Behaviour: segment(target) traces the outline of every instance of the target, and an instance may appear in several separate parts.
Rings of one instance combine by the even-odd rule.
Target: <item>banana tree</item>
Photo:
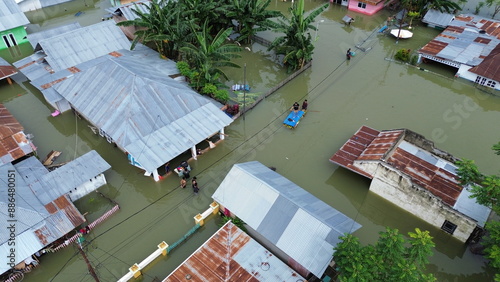
[[[283,63],[288,66],[289,71],[293,71],[301,68],[312,59],[314,47],[309,30],[316,30],[316,27],[312,24],[317,16],[327,8],[330,4],[325,4],[312,11],[309,15],[305,16],[304,5],[304,0],[298,0],[290,9],[291,19],[284,16],[280,17],[277,23],[272,23],[271,26],[275,32],[282,33],[285,35],[276,37],[267,50],[274,50],[277,54],[284,55]]]
[[[233,29],[229,28],[220,30],[213,38],[211,35],[211,29],[208,25],[207,19],[199,32],[192,26],[192,32],[195,37],[194,43],[186,43],[180,50],[191,67],[199,74],[196,81],[191,81],[192,86],[199,90],[206,84],[210,83],[220,87],[221,84],[219,80],[221,77],[227,80],[227,75],[221,69],[221,67],[230,67],[239,68],[240,66],[230,61],[231,59],[241,57],[237,53],[241,51],[241,48],[234,44],[226,43],[226,39],[231,33]]]

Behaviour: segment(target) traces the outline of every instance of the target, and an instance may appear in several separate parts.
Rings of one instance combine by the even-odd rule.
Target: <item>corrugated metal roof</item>
[[[185,281],[187,277],[194,281],[288,281],[293,282],[306,280],[297,273],[236,226],[232,222],[228,222],[222,227],[186,260],[163,280],[164,282]]]
[[[130,3],[124,4],[119,6],[107,8],[106,11],[110,12],[111,14],[115,14],[123,17],[127,20],[133,20],[139,17],[135,14],[133,10],[137,10],[140,12],[147,14],[149,13],[150,0],[140,0]]]
[[[371,179],[373,176],[366,172],[353,165],[354,161],[356,160],[363,154],[365,159],[369,156],[363,153],[366,149],[381,132],[366,126],[362,126],[330,159],[330,162],[337,164],[350,170],[357,173],[367,177]]]
[[[479,226],[484,227],[485,224],[492,210],[484,206],[477,203],[474,198],[470,198],[471,194],[467,189],[463,189],[456,202],[454,208],[462,213],[467,215],[472,218],[476,220]]]
[[[488,56],[478,65],[468,70],[471,72],[487,78],[495,80],[500,82],[500,45],[499,43]]]
[[[22,157],[34,151],[31,145],[24,132],[23,133],[24,128],[7,109],[3,104],[0,104],[0,164],[9,163]]]
[[[2,178],[3,186],[7,186],[9,171],[14,174],[15,182],[15,190],[16,212],[13,219],[7,212],[8,211],[9,195],[6,193],[1,193],[0,198],[0,209],[4,211],[0,215],[0,220],[6,224],[10,224],[9,220],[17,220],[15,222],[16,258],[16,263],[20,262],[47,245],[60,238],[81,224],[85,221],[84,217],[80,213],[66,195],[59,195],[51,199],[47,203],[43,203],[33,192],[30,188],[28,181],[32,181],[44,175],[48,172],[34,156],[18,163],[15,166],[9,163],[0,166],[0,174],[5,176]],[[0,232],[0,253],[4,254],[8,254],[11,247],[7,244],[10,237],[10,232]],[[0,256],[0,273],[6,272],[9,268],[6,255]]]
[[[46,55],[45,59],[53,70],[57,71],[77,65],[104,55],[117,50],[130,48],[130,43],[119,27],[117,27],[114,21],[104,21],[99,23],[77,29],[46,39],[41,40],[34,51],[43,50]]]
[[[450,65],[458,68],[461,64],[475,66],[481,63],[500,42],[500,22],[492,19],[485,19],[475,15],[461,15],[456,17],[442,33],[437,36],[418,51],[419,53],[423,54],[425,58],[438,61],[443,60],[448,61]]]
[[[15,28],[21,26],[28,25],[30,22],[24,14],[20,9],[15,1],[16,0],[4,0],[0,2],[0,31],[11,30],[9,29]]]
[[[435,26],[445,28],[453,21],[455,17],[454,14],[443,12],[437,11],[439,10],[430,9],[425,15],[422,20],[422,22]]]
[[[34,156],[15,165],[19,172],[27,182],[33,192],[44,205],[61,195],[68,193],[73,189],[77,187],[109,169],[110,165],[95,151],[93,150],[89,152],[55,170],[48,172],[41,168],[41,164],[35,164]]]
[[[41,40],[50,38],[59,35],[63,34],[67,32],[75,30],[81,28],[81,25],[77,22],[75,22],[70,24],[59,26],[58,27],[42,31],[30,34],[27,35],[28,39],[29,40],[34,49]]]
[[[17,69],[14,67],[9,63],[7,61],[0,57],[0,80],[11,76],[17,73],[18,73]]]
[[[135,51],[119,50],[120,56],[106,56],[104,61],[99,61],[96,65],[77,73],[53,86],[57,92],[70,102],[77,111],[88,120],[102,130],[120,147],[129,153],[147,170],[151,172],[215,133],[233,121],[207,98],[202,96],[183,84],[167,76],[178,73],[174,62],[170,60],[162,60],[156,55],[149,56]]]
[[[356,231],[361,225],[325,203],[289,180],[256,161],[234,165],[213,195],[214,200],[224,206],[305,268],[320,278],[332,259],[333,249],[339,241],[338,236]]]
[[[477,221],[481,225],[486,220],[485,215],[490,213],[490,209],[484,206],[478,205],[475,200],[462,195],[469,193],[458,182],[454,163],[457,159],[451,155],[434,147],[432,142],[417,134],[407,129],[399,130],[381,131],[368,145],[366,142],[355,151],[351,150],[353,139],[361,132],[367,132],[367,128],[362,126],[330,160],[335,163],[366,176],[366,172],[356,165],[356,160],[366,160],[382,162],[388,164],[394,169],[408,176],[414,184],[427,190],[443,202]],[[381,149],[381,153],[373,153],[377,147]]]

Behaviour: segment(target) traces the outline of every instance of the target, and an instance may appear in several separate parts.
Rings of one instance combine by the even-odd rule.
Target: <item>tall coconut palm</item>
[[[238,29],[240,36],[236,39],[239,41],[245,41],[246,43],[250,43],[252,38],[257,32],[267,30],[271,25],[270,19],[283,16],[281,12],[267,9],[271,1],[272,0],[232,0],[227,7],[228,11],[227,15],[229,18],[236,19],[238,23]]]
[[[291,18],[289,19],[283,16],[277,22],[272,24],[273,29],[277,32],[285,34],[274,39],[274,40],[268,48],[268,50],[274,50],[278,54],[284,55],[283,63],[288,66],[289,71],[293,71],[301,68],[312,59],[314,45],[312,44],[311,35],[308,31],[311,29],[316,31],[316,27],[312,24],[317,16],[327,8],[330,4],[325,4],[312,11],[309,15],[305,16],[304,7],[304,0],[298,0],[290,9]]]
[[[241,51],[241,48],[234,44],[227,44],[226,39],[232,32],[231,28],[220,30],[213,38],[210,34],[212,28],[208,26],[208,20],[206,20],[203,25],[200,31],[197,31],[193,25],[192,32],[195,37],[195,44],[191,43],[188,43],[180,49],[184,56],[187,60],[191,67],[199,73],[198,81],[191,81],[192,86],[198,90],[206,84],[210,83],[220,87],[221,84],[218,78],[222,77],[228,79],[226,74],[219,68],[224,67],[232,67],[239,68],[240,66],[230,61],[233,58],[238,58],[241,56],[237,53]]]

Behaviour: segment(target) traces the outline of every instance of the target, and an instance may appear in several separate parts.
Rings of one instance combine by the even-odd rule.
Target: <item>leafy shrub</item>
[[[217,91],[217,87],[215,85],[208,83],[206,84],[205,84],[201,90],[201,93],[209,96],[214,97]]]
[[[394,57],[396,58],[394,59],[407,63],[410,61],[410,54],[411,50],[409,49],[401,49],[399,50],[398,50]]]
[[[215,96],[214,98],[224,104],[229,100],[229,95],[228,91],[223,89],[220,89],[216,91]]]
[[[417,65],[418,60],[418,56],[417,55],[413,55],[412,57],[411,55],[410,64],[413,65]]]

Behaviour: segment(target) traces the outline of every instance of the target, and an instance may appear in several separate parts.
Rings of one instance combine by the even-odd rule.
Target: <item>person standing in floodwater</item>
[[[194,194],[198,194],[199,190],[198,184],[197,182],[197,178],[195,177],[193,177],[192,182],[192,186]]]
[[[352,55],[351,52],[351,48],[349,48],[346,53],[346,59],[349,60],[350,60]]]
[[[302,104],[301,109],[301,110],[305,112],[306,110],[307,112],[308,104],[307,99],[305,99]]]
[[[186,188],[187,184],[185,177],[182,177],[180,181],[180,184],[181,188]]]

